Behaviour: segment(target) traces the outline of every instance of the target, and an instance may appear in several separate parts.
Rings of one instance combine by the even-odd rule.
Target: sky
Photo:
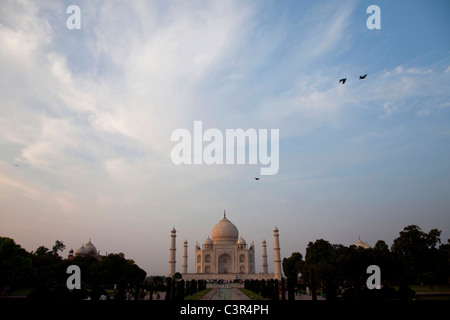
[[[372,246],[381,239],[390,246],[405,226],[416,224],[426,232],[437,227],[445,244],[450,234],[450,1],[422,1],[69,1],[2,1],[0,11],[0,236],[10,237],[31,253],[41,245],[51,248],[57,239],[67,245],[63,257],[91,239],[101,254],[122,252],[150,275],[167,275],[171,229],[177,229],[177,271],[181,272],[183,240],[189,243],[188,272],[194,272],[194,243],[202,244],[226,210],[228,219],[234,223],[247,243],[256,243],[256,272],[262,272],[262,240],[267,240],[269,271],[273,272],[273,227],[279,228],[282,259],[297,251],[304,255],[308,242],[320,239],[348,246],[360,239]],[[260,176],[261,164],[174,164],[170,154],[177,143],[170,139],[175,129],[183,128],[193,132],[194,121],[202,121],[203,129],[214,128],[224,133],[227,129],[279,129],[279,169],[276,174]],[[69,29],[67,8],[74,3],[80,8],[80,29]],[[368,29],[366,22],[372,14],[366,12],[370,4],[380,7],[380,29]],[[348,78],[345,84],[338,83],[340,78]]]

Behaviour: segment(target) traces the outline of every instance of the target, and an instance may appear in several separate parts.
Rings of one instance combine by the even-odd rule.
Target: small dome
[[[213,245],[213,243],[212,239],[208,236],[209,237],[205,240],[204,245]]]
[[[88,252],[84,246],[83,244],[79,249],[76,250],[75,255],[78,256],[84,256],[88,254]]]
[[[242,238],[242,236],[238,239],[237,244],[238,245],[246,245],[246,241]]]
[[[367,249],[371,247],[366,243],[368,242],[364,242],[359,238],[357,242],[355,244],[356,247],[361,247],[365,249]]]
[[[213,241],[214,239],[214,244],[220,243],[235,244],[238,239],[239,235],[237,227],[230,221],[227,219],[225,214],[224,213],[224,218],[217,223],[213,228],[211,234]]]
[[[84,246],[87,252],[87,254],[95,256],[99,255],[98,254],[96,247],[92,244],[90,240],[88,240],[90,241],[86,244]]]

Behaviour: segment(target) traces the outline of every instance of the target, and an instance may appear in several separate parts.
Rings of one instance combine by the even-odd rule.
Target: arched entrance
[[[219,274],[223,274],[232,272],[232,259],[230,255],[225,253],[219,257],[218,264],[218,272]]]

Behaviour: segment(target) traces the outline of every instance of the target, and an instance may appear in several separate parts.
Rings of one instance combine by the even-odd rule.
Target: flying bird
[[[348,78],[342,78],[344,79],[340,79],[339,82],[340,83],[345,84],[345,83],[347,79]]]
[[[255,180],[259,180],[260,178],[259,177],[255,177]]]
[[[366,73],[365,75],[361,76],[359,76],[359,79],[365,79],[367,75]]]

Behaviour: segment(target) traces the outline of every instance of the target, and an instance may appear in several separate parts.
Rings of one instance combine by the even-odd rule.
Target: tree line
[[[0,237],[0,289],[8,288],[10,292],[20,288],[33,288],[41,290],[57,290],[64,291],[68,275],[66,272],[69,265],[78,265],[81,270],[81,277],[83,289],[89,288],[96,293],[100,294],[103,288],[113,288],[115,285],[121,288],[131,287],[143,283],[147,273],[134,263],[132,259],[126,259],[124,253],[110,254],[99,260],[91,256],[81,257],[76,257],[72,260],[64,259],[58,254],[66,248],[62,241],[56,240],[54,245],[51,250],[43,246],[38,247],[35,252],[28,252],[19,245],[12,239],[7,237]]]
[[[311,290],[314,300],[316,297],[316,290],[319,285],[326,293],[328,299],[336,298],[336,294],[340,289],[344,297],[355,299],[384,295],[390,298],[400,297],[409,298],[414,294],[406,285],[428,285],[432,287],[437,284],[450,284],[450,239],[445,243],[441,243],[441,231],[433,229],[426,233],[418,225],[409,225],[399,233],[399,237],[394,240],[391,248],[382,240],[377,241],[373,248],[364,248],[353,245],[347,247],[340,244],[332,244],[323,239],[319,239],[314,242],[309,242],[306,251],[305,260],[300,252],[295,252],[288,258],[284,258],[282,263],[284,274],[290,282],[294,281],[298,286],[308,286]],[[370,264],[380,266],[383,290],[368,290],[366,286],[367,268]],[[395,287],[399,288],[395,293],[392,288]]]
[[[172,277],[166,277],[166,285],[164,289],[166,293],[165,300],[178,301],[184,300],[188,296],[194,295],[198,292],[206,289],[206,280],[196,280],[194,279],[190,280],[186,280],[182,279],[182,275],[177,271]]]
[[[285,278],[280,281],[265,281],[249,280],[244,283],[245,287],[270,299],[278,299],[277,292],[281,292],[283,300],[286,292],[289,300],[294,299],[295,292],[308,287],[312,294],[312,298],[316,300],[318,288],[330,300],[336,299],[338,293],[349,299],[380,298],[411,298],[413,294],[406,285],[419,284],[431,286],[450,283],[450,239],[445,243],[441,243],[441,231],[433,229],[426,233],[416,225],[409,225],[403,229],[390,247],[382,240],[377,241],[373,248],[364,248],[331,243],[323,239],[308,243],[304,259],[300,252],[294,252],[289,258],[284,258],[282,264]],[[166,279],[166,285],[158,288],[152,283],[145,283],[146,272],[137,266],[133,260],[125,258],[124,253],[110,254],[100,260],[90,257],[76,257],[72,260],[64,259],[58,254],[65,249],[64,242],[57,240],[51,249],[41,246],[34,252],[28,252],[10,238],[0,236],[0,289],[7,287],[12,291],[18,288],[41,288],[61,290],[57,295],[66,294],[67,266],[77,264],[81,269],[83,289],[90,288],[95,296],[100,295],[103,289],[117,286],[117,298],[122,299],[127,288],[145,288],[149,291],[157,290],[166,291],[166,300],[180,300],[205,288],[206,282],[181,280],[181,276]],[[367,269],[369,265],[377,265],[381,271],[382,290],[370,290],[366,289]],[[399,289],[393,290],[394,285]]]

